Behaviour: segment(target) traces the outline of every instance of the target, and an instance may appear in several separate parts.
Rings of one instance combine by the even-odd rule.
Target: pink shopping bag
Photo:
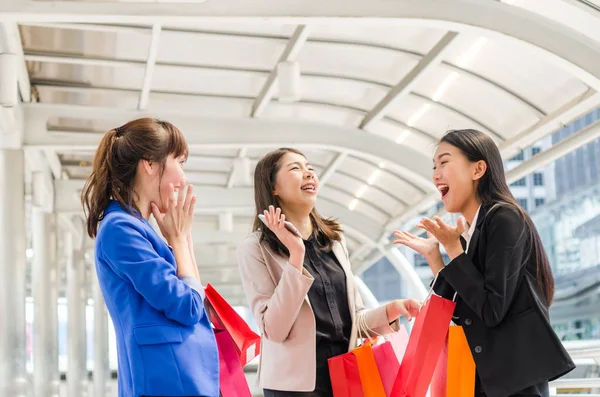
[[[220,377],[220,389],[222,397],[250,397],[252,396],[240,361],[237,348],[231,336],[228,331],[224,330],[214,329],[219,353]]]

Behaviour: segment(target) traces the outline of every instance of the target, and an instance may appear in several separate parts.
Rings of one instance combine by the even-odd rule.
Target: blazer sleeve
[[[136,291],[141,294],[150,306],[164,313],[166,317],[183,325],[190,326],[198,323],[205,314],[201,293],[185,282],[178,278],[175,267],[158,254],[150,242],[145,236],[144,231],[128,219],[111,219],[110,228],[106,228],[99,242],[100,255],[119,276],[131,282]]]
[[[353,277],[355,277],[352,273],[346,276],[352,279],[354,287],[354,297],[353,295],[355,311],[354,316],[359,332],[359,336],[364,337],[374,337],[379,335],[383,335],[391,333],[397,330],[399,321],[397,320],[390,324],[388,319],[386,306],[381,306],[370,309],[365,309],[363,301],[358,289],[355,285]],[[342,235],[341,243],[349,264],[350,261],[344,236]],[[368,329],[361,329],[361,324],[365,324]]]
[[[501,206],[486,215],[479,238],[485,238],[478,247],[484,250],[485,272],[482,274],[467,255],[463,253],[450,262],[440,273],[464,301],[484,322],[489,327],[494,327],[500,324],[504,318],[516,293],[521,273],[527,262],[527,248],[530,240],[527,232],[528,228],[523,218],[517,209],[506,206]]]
[[[276,285],[273,281],[267,268],[257,235],[251,235],[246,238],[237,249],[237,255],[243,286],[248,302],[261,333],[266,339],[280,343],[286,340],[299,313],[302,305],[314,279],[306,270],[298,271],[288,260],[283,267],[282,277]]]

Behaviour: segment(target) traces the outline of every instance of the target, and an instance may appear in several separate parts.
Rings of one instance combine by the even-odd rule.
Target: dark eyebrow
[[[297,165],[299,166],[303,165],[299,162],[294,162],[290,163],[286,166],[289,167],[293,165]],[[307,167],[311,167],[311,164],[307,162],[306,164],[305,162],[305,166]]]
[[[443,153],[437,156],[437,158],[439,161],[442,157],[447,156],[451,156],[451,154],[447,152],[445,153]],[[435,159],[434,160],[435,162]]]

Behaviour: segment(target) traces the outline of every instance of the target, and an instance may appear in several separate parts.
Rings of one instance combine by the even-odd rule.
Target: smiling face
[[[442,200],[447,211],[453,213],[461,213],[468,205],[473,200],[477,199],[477,188],[478,182],[485,172],[485,162],[481,161],[475,162],[470,162],[460,149],[446,142],[441,142],[434,155],[434,164],[433,181],[441,195]]]
[[[276,196],[283,207],[308,207],[313,208],[315,204],[318,191],[319,180],[315,174],[313,168],[304,156],[293,152],[288,152],[279,159],[279,168],[275,176],[273,195]]]

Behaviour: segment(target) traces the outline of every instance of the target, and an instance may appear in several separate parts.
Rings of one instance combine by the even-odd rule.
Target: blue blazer
[[[96,242],[96,268],[100,286],[115,329],[118,355],[118,375],[119,397],[159,396],[196,396],[219,397],[219,358],[214,333],[203,305],[203,291],[197,280],[182,280],[177,277],[175,259],[172,250],[159,236],[145,219],[138,219],[122,208],[116,201],[111,201],[99,226]]]

